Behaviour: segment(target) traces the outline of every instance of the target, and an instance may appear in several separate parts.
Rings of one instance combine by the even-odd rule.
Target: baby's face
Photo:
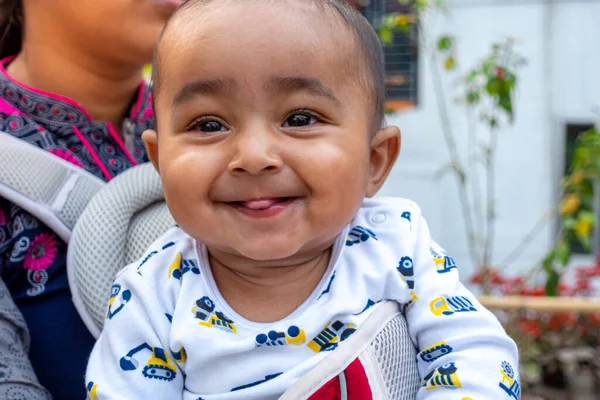
[[[158,142],[156,158],[168,205],[176,221],[188,234],[218,251],[259,261],[290,259],[328,247],[353,217],[370,188],[371,160],[369,128],[371,121],[371,98],[358,82],[357,57],[352,35],[341,23],[332,24],[319,16],[310,6],[298,4],[293,11],[283,9],[274,2],[252,5],[242,2],[203,12],[202,19],[187,22],[182,18],[165,36],[161,44],[160,90],[157,100]]]

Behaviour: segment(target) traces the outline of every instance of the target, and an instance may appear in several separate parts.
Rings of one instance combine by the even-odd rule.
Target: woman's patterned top
[[[66,273],[67,246],[48,227],[17,205],[0,197],[0,275],[24,317],[31,334],[31,361],[41,383],[58,399],[83,398],[87,395],[82,381],[88,356],[94,341],[73,306]],[[146,84],[142,84],[122,127],[123,139],[110,123],[93,120],[89,113],[73,100],[29,87],[14,80],[7,73],[5,68],[12,58],[0,61],[0,134],[9,134],[47,151],[82,168],[100,178],[107,181],[136,164],[148,161],[141,136],[144,129],[154,128],[154,123],[150,90]],[[0,377],[3,366],[0,362]]]

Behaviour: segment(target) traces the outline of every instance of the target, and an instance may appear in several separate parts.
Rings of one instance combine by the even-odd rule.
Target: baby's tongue
[[[262,199],[260,200],[256,200],[246,201],[239,203],[244,207],[249,209],[256,210],[267,209],[281,201],[278,199]]]
[[[175,7],[176,7],[180,5],[186,1],[184,0],[154,0],[158,3],[165,5],[169,4]]]

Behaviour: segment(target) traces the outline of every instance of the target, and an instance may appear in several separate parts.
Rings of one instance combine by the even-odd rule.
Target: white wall
[[[593,121],[592,107],[600,104],[600,0],[455,0],[449,2],[451,15],[438,21],[435,30],[439,33],[449,33],[457,38],[458,62],[467,69],[488,53],[490,44],[510,36],[520,40],[519,50],[529,62],[520,72],[516,102],[516,122],[511,128],[502,131],[498,147],[496,188],[498,217],[494,259],[497,264],[514,248],[542,215],[555,207],[564,156],[564,126],[566,122]],[[469,261],[464,228],[455,181],[450,175],[435,183],[432,176],[449,159],[444,141],[428,61],[421,56],[419,97],[421,102],[416,109],[403,112],[389,118],[388,122],[399,126],[403,132],[403,149],[400,159],[381,194],[412,198],[421,204],[435,238],[460,262],[463,279],[470,275],[473,267]],[[547,249],[556,226],[549,225],[537,238],[520,260],[510,265],[509,272],[524,271],[539,260]],[[454,106],[451,110],[452,125],[462,151],[467,147],[464,108]],[[427,19],[428,26],[433,27],[433,19]]]

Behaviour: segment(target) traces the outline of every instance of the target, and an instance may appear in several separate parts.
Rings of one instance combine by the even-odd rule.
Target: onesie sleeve
[[[106,318],[103,330],[91,354],[87,369],[86,380],[88,398],[100,400],[145,398],[150,399],[183,399],[184,379],[181,365],[185,360],[185,349],[180,349],[176,352],[169,348],[170,315],[175,302],[168,299],[170,295],[168,282],[157,282],[146,275],[142,275],[137,266],[133,265],[126,268],[113,284]],[[147,263],[162,261],[160,256],[155,258]],[[144,272],[152,269],[144,266]]]
[[[460,283],[457,267],[453,259],[431,239],[428,227],[424,219],[419,216],[418,220],[413,222],[412,227],[415,237],[413,258],[404,257],[398,267],[411,292],[412,298],[405,311],[411,337],[418,349],[418,366],[422,381],[422,387],[418,393],[417,400],[444,399],[520,399],[520,386],[518,374],[518,351],[514,342],[506,333],[496,317],[479,303],[473,294]]]

